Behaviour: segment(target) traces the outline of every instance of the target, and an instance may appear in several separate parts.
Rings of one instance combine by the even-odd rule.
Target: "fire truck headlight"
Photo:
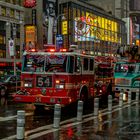
[[[56,89],[64,89],[64,85],[56,85]]]
[[[24,83],[24,87],[32,87],[32,83]]]
[[[100,93],[102,93],[102,90],[99,90]]]

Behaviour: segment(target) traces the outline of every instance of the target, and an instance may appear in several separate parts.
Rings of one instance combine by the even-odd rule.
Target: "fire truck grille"
[[[117,78],[119,79],[115,79],[115,85],[129,85],[130,81],[126,79],[122,78]]]

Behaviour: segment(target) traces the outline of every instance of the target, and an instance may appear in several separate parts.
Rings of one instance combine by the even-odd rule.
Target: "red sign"
[[[36,0],[24,0],[23,4],[25,8],[26,7],[27,8],[31,8],[36,6]]]

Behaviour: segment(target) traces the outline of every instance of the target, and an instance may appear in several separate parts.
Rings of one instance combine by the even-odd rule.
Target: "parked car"
[[[16,91],[19,90],[20,86],[20,75],[14,76],[16,75],[7,75],[3,77],[1,77],[0,82],[0,96],[2,97],[3,96],[7,96],[8,94]]]

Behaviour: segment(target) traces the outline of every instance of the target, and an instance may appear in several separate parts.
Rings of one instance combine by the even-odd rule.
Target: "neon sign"
[[[118,23],[112,20],[98,16],[95,15],[90,13],[86,12],[86,15],[81,17],[76,17],[74,21],[75,33],[75,41],[93,41],[97,39],[108,41],[115,42],[119,42],[117,41],[121,38],[118,37],[118,32],[119,28]]]

